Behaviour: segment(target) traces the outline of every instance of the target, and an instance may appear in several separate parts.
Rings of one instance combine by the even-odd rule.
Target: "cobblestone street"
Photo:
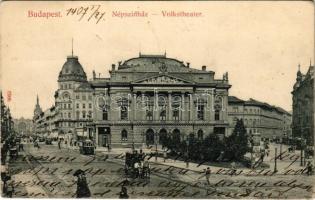
[[[150,179],[128,179],[130,182],[127,187],[130,198],[238,198],[242,197],[259,198],[310,198],[312,194],[312,190],[313,176],[300,175],[294,175],[291,173],[284,174],[282,170],[275,174],[267,169],[262,170],[238,169],[236,173],[231,176],[228,168],[211,167],[212,173],[208,186],[203,172],[205,165],[198,167],[192,162],[187,170],[184,162],[167,159],[165,163],[160,157],[156,162],[154,157],[150,159],[151,165],[151,175]],[[110,153],[106,152],[99,152],[94,156],[90,156],[80,155],[78,150],[65,148],[60,149],[55,145],[50,145],[40,144],[40,149],[34,148],[32,144],[27,144],[17,160],[10,162],[9,167],[10,171],[13,176],[11,182],[14,186],[15,191],[13,197],[74,197],[76,189],[76,177],[72,174],[78,169],[83,169],[86,173],[89,187],[94,198],[118,198],[121,187],[125,178],[123,170],[124,164],[124,154],[122,150],[114,150]],[[298,165],[293,164],[290,169],[298,171]],[[279,163],[279,167],[283,166]]]

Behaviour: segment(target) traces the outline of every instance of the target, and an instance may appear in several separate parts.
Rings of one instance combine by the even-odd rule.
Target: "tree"
[[[223,152],[224,148],[224,145],[217,135],[213,134],[209,134],[202,142],[202,146],[201,144],[199,148],[201,148],[202,156],[205,161],[216,161],[216,160],[219,156],[222,150]]]
[[[242,119],[238,120],[237,121],[235,127],[231,136],[227,137],[224,142],[225,144],[225,150],[224,157],[229,160],[238,161],[242,160],[243,156],[249,151],[248,140],[248,138],[244,124]]]

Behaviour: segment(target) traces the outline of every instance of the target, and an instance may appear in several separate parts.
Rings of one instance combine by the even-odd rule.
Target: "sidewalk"
[[[176,160],[168,158],[164,163],[164,157],[157,157],[157,160],[154,156],[150,158],[150,162],[162,165],[170,166],[179,168],[184,169],[188,169],[199,173],[204,171],[209,166],[214,173],[220,170],[231,170],[231,167],[215,166],[208,163],[202,164],[190,162],[188,168],[186,166],[186,162],[181,160]],[[293,153],[289,155],[291,156],[290,157],[286,157],[287,159],[282,161],[278,159],[277,160],[277,168],[279,172],[283,172],[289,169],[296,170],[300,170],[305,168],[304,166],[300,166],[300,164],[299,160],[293,161],[298,157],[294,157],[297,153]],[[105,154],[114,155],[120,155],[124,156],[126,151],[127,152],[131,152],[133,150],[130,148],[115,148],[108,152],[107,148],[99,148],[95,151]],[[273,171],[274,169],[274,155],[271,154],[267,157],[265,157],[264,163],[269,164],[269,168],[264,169],[267,171],[269,170]],[[239,168],[237,167],[237,173],[241,171],[243,171],[243,173],[247,173],[251,171],[252,171],[252,169],[243,167]],[[155,150],[147,149],[143,149],[143,152],[147,154],[154,153],[155,153]],[[289,168],[288,166],[293,162],[293,163]],[[263,170],[261,169],[257,169],[257,171]],[[292,158],[293,159],[289,160],[288,159],[288,158]],[[138,151],[139,153],[139,149],[137,149]],[[161,152],[161,150],[158,151]]]

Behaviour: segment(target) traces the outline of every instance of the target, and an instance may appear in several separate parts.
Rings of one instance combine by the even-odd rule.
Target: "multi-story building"
[[[216,134],[222,137],[227,134],[228,128],[227,106],[228,102],[228,91],[230,87],[227,73],[220,79],[215,79],[214,72],[207,70],[205,65],[200,70],[192,68],[189,63],[185,64],[181,61],[166,57],[166,55],[140,55],[138,57],[129,59],[124,62],[119,62],[117,69],[114,63],[111,69],[109,78],[97,78],[94,71],[92,80],[88,81],[84,71],[76,56],[69,56],[58,77],[58,89],[55,93],[55,106],[44,112],[41,111],[38,101],[34,112],[36,128],[43,133],[58,131],[58,135],[64,135],[68,139],[79,140],[83,138],[91,138],[97,146],[114,146],[128,147],[161,143],[167,134],[173,135],[179,141],[184,139],[189,135],[201,138],[209,134]]]
[[[294,85],[292,93],[293,97],[293,115],[292,128],[293,136],[299,138],[306,140],[306,144],[310,145],[314,145],[314,66],[310,66],[306,74],[302,74],[300,70],[300,65],[297,73],[296,82]]]
[[[2,91],[0,91],[0,118],[1,122],[0,126],[1,130],[1,142],[5,141],[8,138],[13,134],[14,130],[14,124],[13,119],[11,115],[10,109],[9,107],[5,105],[4,100],[2,95]]]
[[[144,144],[150,145],[162,142],[168,134],[173,136],[179,141],[185,139],[188,135],[202,138],[209,134],[217,134],[223,137],[227,133],[228,123],[227,113],[228,93],[229,86],[227,72],[222,79],[215,79],[214,72],[206,69],[204,65],[200,70],[192,68],[189,63],[185,64],[181,61],[171,58],[167,58],[166,55],[144,55],[140,54],[139,57],[129,59],[123,62],[119,62],[117,68],[115,64],[112,65],[109,78],[96,78],[95,72],[91,84],[95,91],[94,100],[95,102],[93,123],[89,124],[89,131],[95,136],[93,139],[98,146],[140,146]]]
[[[236,123],[237,119],[243,119],[244,124],[248,133],[251,134],[256,133],[260,133],[262,137],[272,139],[280,138],[284,138],[290,137],[291,133],[290,124],[291,126],[291,114],[280,107],[272,106],[268,104],[252,99],[245,101],[233,96],[229,96],[228,104],[228,115],[230,127],[229,130],[229,134],[231,134],[233,130]]]
[[[35,119],[35,125],[37,132],[48,135],[51,134],[55,137],[57,136],[69,139],[79,140],[81,138],[86,138],[87,136],[86,123],[92,121],[93,113],[93,103],[92,99],[93,91],[84,71],[77,56],[67,56],[67,59],[60,72],[58,78],[58,88],[54,95],[55,99],[55,105],[43,112],[42,112],[38,102],[38,97],[34,113]]]

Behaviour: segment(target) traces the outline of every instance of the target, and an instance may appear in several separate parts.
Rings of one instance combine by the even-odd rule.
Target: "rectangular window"
[[[218,120],[220,120],[220,111],[219,110],[215,110],[215,118],[216,122]]]
[[[71,116],[71,113],[68,113],[68,117],[70,120]]]
[[[76,107],[78,110],[79,108],[79,104],[77,102]]]
[[[86,100],[86,95],[82,95],[82,100]]]
[[[153,105],[149,105],[147,106],[146,115],[146,119],[149,120],[153,120]]]
[[[179,120],[179,110],[174,110],[173,113],[173,120]]]
[[[204,120],[204,105],[198,105],[197,110],[197,119],[200,120]]]
[[[121,109],[121,120],[127,120],[128,118],[128,110],[127,106],[122,106]]]
[[[92,95],[88,95],[88,99],[91,100],[92,100]]]
[[[163,105],[163,107],[160,107],[160,119],[161,121],[165,121],[166,119],[166,109]]]
[[[102,120],[108,120],[108,112],[105,110],[103,110],[102,116]]]
[[[84,110],[85,108],[85,104],[83,102],[82,107]]]
[[[82,118],[85,119],[86,117],[86,112],[84,110],[82,113]]]
[[[89,108],[91,109],[92,108],[92,104],[90,102],[89,104]]]
[[[76,95],[76,99],[80,99],[80,96],[78,95]]]

